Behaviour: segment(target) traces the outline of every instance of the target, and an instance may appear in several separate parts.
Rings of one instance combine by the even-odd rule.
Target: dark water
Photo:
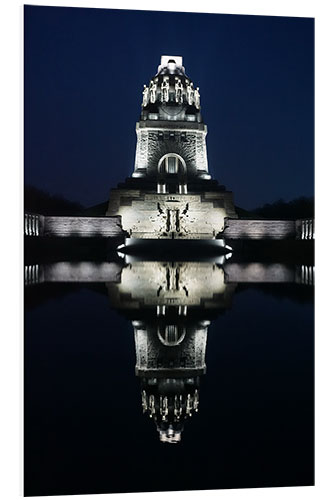
[[[195,325],[204,319],[210,321],[207,331],[205,356],[206,374],[198,373],[199,401],[198,411],[184,421],[180,443],[174,444],[160,442],[155,421],[142,411],[142,374],[135,374],[136,348],[132,320],[150,323],[157,329],[156,306],[152,304],[131,309],[134,300],[124,293],[121,305],[114,291],[120,284],[108,286],[103,282],[95,283],[91,280],[85,283],[46,282],[26,288],[25,341],[25,496],[175,490],[310,485],[314,483],[313,408],[313,356],[314,334],[313,287],[297,283],[235,283],[218,295],[215,291],[210,299],[199,299],[199,306],[188,306],[185,325]],[[202,285],[205,297],[210,286],[214,287],[213,278]],[[143,284],[141,293],[147,301],[148,293]],[[174,347],[160,345],[172,355]],[[170,371],[168,377],[179,380],[179,371],[173,376]],[[186,298],[191,297],[191,287]]]

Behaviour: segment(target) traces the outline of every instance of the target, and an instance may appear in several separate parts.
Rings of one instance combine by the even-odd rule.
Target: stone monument
[[[220,238],[223,232],[225,218],[237,218],[232,193],[211,179],[208,169],[206,143],[207,127],[202,120],[199,88],[194,88],[193,83],[186,74],[182,62],[182,57],[174,56],[162,56],[157,73],[144,88],[140,121],[136,124],[137,141],[134,173],[111,192],[106,216],[121,216],[122,227],[132,239],[194,239],[209,240]]]

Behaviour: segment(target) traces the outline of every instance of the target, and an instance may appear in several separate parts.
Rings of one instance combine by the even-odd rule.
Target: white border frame
[[[129,494],[125,497],[142,498],[198,499],[204,496],[208,498],[243,499],[262,499],[288,498],[305,500],[312,498],[320,499],[333,498],[332,457],[333,446],[332,377],[333,328],[328,313],[332,307],[328,288],[332,281],[330,274],[330,216],[332,153],[332,92],[333,87],[332,66],[332,8],[326,0],[281,0],[277,1],[239,0],[204,0],[171,0],[167,2],[146,0],[122,0],[121,9],[159,10],[301,17],[315,17],[316,45],[316,218],[316,457],[316,487],[274,488],[161,493],[147,493]],[[23,369],[23,286],[21,277],[23,273],[23,222],[23,123],[22,119],[23,91],[22,77],[23,15],[22,3],[16,0],[2,0],[1,5],[1,93],[1,153],[2,157],[1,224],[2,243],[1,248],[2,279],[1,298],[2,313],[0,379],[1,383],[0,458],[0,486],[3,499],[15,499],[22,495],[22,433]],[[107,8],[116,8],[120,5],[111,0],[51,1],[28,1],[28,5],[38,5]],[[73,499],[117,499],[123,497],[118,494],[106,495],[73,495]],[[327,242],[324,236],[328,229]],[[48,497],[54,499],[64,497]]]

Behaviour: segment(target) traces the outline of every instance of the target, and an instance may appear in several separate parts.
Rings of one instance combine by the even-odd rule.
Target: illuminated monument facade
[[[213,239],[220,238],[223,231],[225,218],[237,218],[233,202],[232,193],[228,191],[216,181],[211,179],[208,169],[206,145],[207,126],[202,121],[199,88],[194,87],[193,83],[185,73],[181,57],[169,56],[162,56],[157,73],[151,80],[148,86],[144,85],[141,116],[136,126],[137,142],[134,172],[124,183],[112,190],[106,215],[110,216],[121,215],[122,227],[131,238],[148,239]]]

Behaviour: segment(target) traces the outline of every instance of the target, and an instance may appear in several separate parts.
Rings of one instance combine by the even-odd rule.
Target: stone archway
[[[168,184],[168,180],[172,180],[172,177],[177,176],[177,182],[178,190],[179,194],[187,194],[187,169],[186,164],[183,158],[179,155],[175,153],[168,153],[161,157],[158,163],[157,174],[158,177],[157,182],[157,193],[164,193],[168,192],[168,188],[176,184],[172,182]]]

